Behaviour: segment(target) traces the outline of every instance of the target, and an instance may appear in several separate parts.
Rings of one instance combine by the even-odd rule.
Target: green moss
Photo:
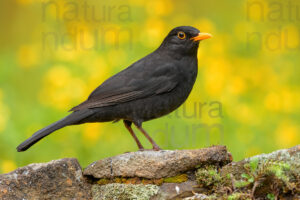
[[[248,161],[250,162],[247,162],[243,165],[246,170],[253,172],[255,172],[258,168],[260,164],[258,159],[252,159],[250,160]]]
[[[115,178],[114,181],[114,183],[122,183],[122,178]]]
[[[251,197],[250,199],[249,194],[241,193],[234,193],[230,195],[225,199],[230,200],[251,200]]]
[[[112,181],[111,180],[103,178],[104,179],[99,179],[97,182],[97,184],[102,185],[108,184]]]
[[[236,188],[241,188],[249,186],[249,185],[254,183],[254,181],[255,181],[253,176],[251,175],[253,174],[248,174],[244,173],[240,176],[244,179],[236,181],[235,180],[234,184]]]
[[[217,170],[215,166],[206,166],[206,167],[198,169],[196,173],[196,179],[199,185],[206,187],[215,185],[221,182],[221,177]]]
[[[234,187],[240,190],[245,191],[249,189],[253,191],[254,195],[258,195],[265,198],[272,199],[272,193],[280,191],[281,194],[291,194],[299,192],[299,188],[297,186],[299,178],[299,165],[292,165],[284,161],[260,160],[260,161],[252,159],[250,162],[244,165],[243,173],[240,175],[233,178]]]
[[[247,181],[239,180],[241,181],[238,181],[234,182],[234,186],[237,188],[243,188],[249,186],[250,183]]]
[[[176,176],[164,178],[163,181],[163,182],[168,183],[179,183],[184,182],[188,180],[188,178],[187,174],[181,174]]]
[[[290,169],[291,166],[289,164],[282,162],[269,162],[266,168],[265,169],[266,173],[271,173],[275,175],[278,178],[286,182],[290,181],[289,180],[289,177],[286,175],[289,173],[287,173]]]
[[[275,200],[275,195],[273,194],[267,194],[267,199],[271,200]]]

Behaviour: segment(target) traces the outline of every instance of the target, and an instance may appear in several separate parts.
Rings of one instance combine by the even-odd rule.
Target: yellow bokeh
[[[46,83],[48,86],[57,87],[62,87],[67,86],[71,79],[71,75],[69,69],[62,65],[58,65],[50,68],[50,69],[47,73],[45,79]]]
[[[65,61],[76,61],[76,59],[80,58],[81,52],[79,49],[74,50],[70,51],[66,51],[66,50],[62,48],[58,48],[55,52],[55,54],[57,58],[57,59]]]
[[[236,24],[234,28],[234,32],[235,38],[239,40],[244,42],[248,42],[247,39],[245,32],[246,30],[248,34],[249,33],[252,33],[258,31],[254,28],[256,27],[251,23],[243,21],[244,22],[240,22]]]
[[[153,0],[149,1],[146,1],[146,7],[148,15],[154,16],[156,15],[160,16],[167,15],[171,13],[173,9],[173,2],[170,0]]]
[[[31,1],[31,2],[35,1],[35,3],[40,3],[42,10],[43,13],[45,18],[42,20],[45,20],[45,22],[48,22],[54,19],[58,21],[61,20],[63,20],[65,16],[63,15],[69,11],[70,9],[70,7],[66,5],[68,2],[64,0],[60,1],[52,1],[34,0],[19,0],[22,1]]]
[[[267,94],[264,100],[264,104],[267,109],[273,111],[279,111],[281,107],[281,105],[280,107],[281,102],[279,94],[274,92],[271,92]]]
[[[70,86],[68,88],[68,93],[66,94],[69,94],[71,98],[71,100],[84,100],[81,98],[85,97],[83,95],[85,94],[87,89],[86,82],[81,79],[81,78],[74,77],[71,79]]]
[[[105,37],[103,45],[109,45],[111,47],[117,47],[115,46],[119,45],[120,41],[120,36],[121,32],[120,31],[120,27],[114,25],[113,27],[105,29],[106,30],[102,32],[104,39]]]
[[[299,108],[298,103],[297,92],[290,89],[291,88],[283,87],[278,87],[276,91],[269,92],[266,96],[264,100],[264,104],[267,109],[271,111],[277,111],[290,112],[294,112]]]
[[[277,144],[279,148],[288,148],[297,145],[299,141],[299,132],[300,130],[298,125],[291,121],[283,120],[285,121],[280,122],[275,133]]]
[[[4,104],[2,101],[3,97],[3,93],[1,89],[0,90],[0,133],[4,131],[7,125],[7,122],[9,118],[10,113],[9,112],[9,108],[5,105]]]
[[[283,36],[282,40],[284,41],[283,45],[285,45],[284,47],[288,52],[290,49],[294,49],[298,50],[299,49],[300,41],[299,34],[300,36],[300,31],[298,26],[294,25],[289,25],[284,27],[283,28]]]
[[[193,23],[193,26],[199,29],[200,29],[201,32],[206,32],[212,34],[214,37],[214,35],[216,31],[216,29],[214,24],[211,20],[204,18],[202,18]]]
[[[22,5],[27,5],[33,3],[33,0],[17,0],[17,4],[18,3]]]
[[[39,55],[37,47],[33,45],[22,45],[21,47],[20,45],[17,56],[18,63],[21,68],[29,69],[30,68],[36,67],[39,59]]]
[[[161,41],[163,39],[163,35],[165,35],[165,23],[161,20],[157,18],[151,18],[146,21],[145,30],[146,35],[144,34],[141,35],[143,41],[145,41],[145,44],[152,48],[157,47],[157,46]]]
[[[7,118],[4,113],[0,111],[0,133],[6,128]]]
[[[91,123],[89,124],[85,124],[83,127],[83,137],[86,142],[90,144],[90,143],[94,143],[98,140],[102,133],[102,129],[101,125],[103,124],[95,123]]]
[[[107,61],[109,62],[109,66],[113,68],[117,67],[121,67],[122,69],[128,66],[124,66],[124,62],[126,59],[126,52],[124,50],[120,49],[112,49],[114,50],[110,50],[107,54]]]
[[[212,60],[211,62],[209,66],[209,67],[204,68],[205,86],[207,93],[213,96],[217,96],[218,95],[222,92],[226,84],[226,80],[228,77],[230,73],[230,66],[228,62],[223,59]]]
[[[145,0],[129,0],[129,2],[131,5],[140,6],[144,6],[145,4]]]
[[[72,106],[71,104],[73,101],[77,101],[82,100],[83,94],[85,94],[87,88],[86,83],[79,78],[72,76],[70,70],[62,65],[54,66],[47,72],[45,77],[43,86],[39,96],[42,103],[48,105],[52,106],[58,109],[64,110]]]
[[[1,165],[2,169],[3,174],[4,173],[8,173],[16,169],[17,167],[16,163],[12,160],[3,160],[2,163],[2,167]]]
[[[268,1],[264,0],[249,0],[244,4],[245,8],[245,11],[247,19],[253,21],[260,22],[264,22],[266,19],[269,12],[269,10]]]
[[[297,112],[297,109],[299,109],[299,99],[297,99],[297,93],[300,91],[294,91],[289,88],[285,87],[281,88],[281,98],[282,96],[281,110],[285,112]]]
[[[25,135],[28,137],[32,136],[32,134],[41,129],[44,128],[42,124],[38,124],[34,122],[32,122],[32,123],[28,125],[24,131]],[[46,125],[45,123],[44,125]]]
[[[262,153],[262,150],[258,147],[252,147],[248,148],[245,154],[246,159],[247,157],[251,157]]]
[[[241,104],[243,103],[236,105],[235,104],[232,108],[231,114],[233,118],[234,118],[241,123],[248,124],[256,123],[256,122],[258,118],[259,117],[255,114],[255,110],[250,107],[246,104]]]
[[[216,56],[225,56],[226,54],[226,49],[228,45],[227,45],[225,41],[227,40],[225,34],[220,35],[219,33],[214,33],[213,38],[213,42],[209,45],[211,45],[211,52],[213,53],[214,57],[215,60],[216,58]],[[200,45],[201,47],[201,44]],[[201,49],[200,50],[201,52]],[[207,57],[207,54],[206,55]]]
[[[246,84],[244,79],[240,76],[235,76],[234,78],[233,76],[229,82],[229,91],[234,95],[239,95],[245,91],[246,89]]]
[[[88,68],[89,76],[87,83],[88,84],[85,96],[87,97],[91,91],[95,90],[94,89],[108,78],[109,78],[110,74],[110,67],[108,67],[107,62],[100,56],[96,57],[98,58],[93,59],[90,63],[91,67]]]

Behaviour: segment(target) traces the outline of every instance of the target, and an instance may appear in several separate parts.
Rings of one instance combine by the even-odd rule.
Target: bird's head
[[[197,53],[198,45],[199,47],[199,42],[205,39],[211,38],[212,36],[211,34],[207,33],[202,33],[197,29],[193,27],[189,26],[181,26],[175,28],[171,30],[165,39],[160,47],[160,49],[164,49],[168,51],[170,51],[174,53],[184,55],[189,55],[187,54],[193,55]]]

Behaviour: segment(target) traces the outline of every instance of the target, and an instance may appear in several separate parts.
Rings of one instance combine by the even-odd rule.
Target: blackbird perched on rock
[[[200,41],[212,37],[207,33],[202,33],[196,28],[189,26],[180,26],[171,30],[162,43],[156,50],[105,81],[91,93],[87,100],[71,109],[72,113],[60,120],[36,132],[32,136],[17,147],[18,152],[24,151],[43,138],[53,132],[66,126],[86,123],[116,121],[123,120],[124,124],[134,139],[140,150],[144,149],[131,127],[132,123],[140,130],[151,143],[154,150],[160,150],[159,146],[153,140],[142,127],[142,123],[168,114],[178,108],[188,97],[194,85],[197,75],[197,52]]]

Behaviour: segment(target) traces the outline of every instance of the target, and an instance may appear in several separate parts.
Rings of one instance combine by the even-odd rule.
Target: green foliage
[[[240,188],[241,188],[245,187],[253,183],[254,181],[254,177],[248,174],[243,173],[241,176],[244,180],[242,180],[234,182],[235,187]]]
[[[250,183],[252,183],[247,181],[242,180],[234,182],[234,186],[237,188],[243,188],[247,186],[249,186]]]
[[[270,162],[272,163],[268,163],[266,170],[267,171],[270,173],[274,174],[276,177],[286,182],[290,181],[289,180],[288,176],[286,174],[287,171],[290,170],[290,165],[288,163],[280,162]]]
[[[270,200],[275,200],[275,195],[273,194],[267,194],[267,198]]]
[[[242,193],[234,193],[232,194],[227,197],[227,200],[250,200],[249,195]]]
[[[255,172],[257,169],[259,162],[258,158],[253,158],[255,159],[251,159],[250,163],[249,161],[249,167],[250,165],[251,172]]]

